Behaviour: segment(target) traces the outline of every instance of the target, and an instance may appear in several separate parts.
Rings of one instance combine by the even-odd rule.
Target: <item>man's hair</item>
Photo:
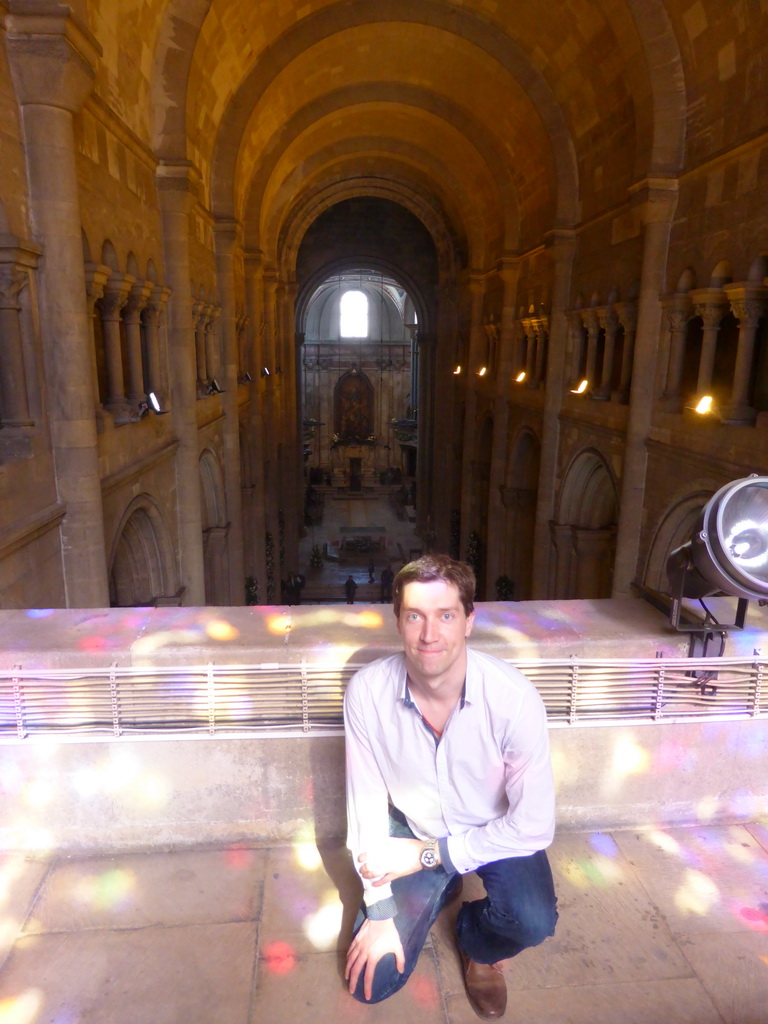
[[[420,582],[443,581],[456,587],[466,615],[470,615],[474,609],[473,601],[476,590],[476,578],[473,569],[467,564],[442,554],[428,554],[403,566],[396,575],[393,584],[393,608],[395,616],[399,617],[404,589],[409,583]]]

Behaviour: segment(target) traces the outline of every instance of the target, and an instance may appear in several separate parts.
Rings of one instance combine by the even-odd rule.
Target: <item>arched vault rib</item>
[[[574,147],[562,113],[544,79],[512,40],[495,31],[489,23],[474,16],[456,12],[456,23],[461,22],[460,34],[452,17],[449,31],[481,50],[511,76],[523,88],[521,94],[530,105],[532,118],[543,126],[557,160],[553,169],[557,183],[555,221],[573,225],[577,216],[577,177]],[[232,216],[231,195],[243,141],[248,136],[248,124],[254,110],[270,84],[311,43],[306,38],[306,25],[302,22],[284,35],[256,63],[232,99],[222,119],[213,160],[212,185],[212,206],[217,215]],[[430,11],[430,27],[442,26],[446,19],[446,4],[439,5],[424,0],[420,3],[387,5],[388,21],[424,22],[415,11],[426,6]],[[357,24],[372,24],[382,19],[375,12],[376,5],[367,2],[344,5],[343,31]],[[327,21],[328,9],[305,19],[316,24],[312,42],[339,31],[338,14]],[[353,91],[365,88],[360,82],[347,87]]]
[[[472,116],[470,112],[461,109],[441,97],[428,94],[422,89],[393,82],[384,91],[379,83],[367,87],[349,86],[323,95],[297,112],[294,118],[258,152],[254,151],[249,162],[255,167],[258,156],[259,168],[242,217],[244,223],[253,226],[260,217],[259,204],[264,185],[286,146],[322,118],[343,115],[345,109],[357,104],[378,103],[396,104],[405,108],[412,106],[418,111],[428,110],[436,124],[442,121],[453,130],[459,132],[480,156],[490,176],[499,186],[500,210],[504,217],[505,229],[511,237],[504,238],[504,246],[511,249],[516,245],[520,222],[517,198],[507,166],[497,149],[496,142]],[[233,212],[229,206],[220,211],[216,210],[218,216],[232,216]]]
[[[456,229],[474,236],[473,246],[480,259],[483,245],[487,247],[490,239],[508,249],[515,248],[519,227],[519,216],[512,186],[498,187],[495,159],[490,167],[463,133],[457,131],[447,122],[420,111],[377,105],[381,112],[398,111],[410,129],[397,138],[373,138],[360,133],[372,131],[372,125],[354,113],[365,108],[345,108],[338,117],[332,110],[325,118],[314,117],[315,110],[304,119],[306,128],[283,149],[266,153],[253,181],[244,218],[245,231],[250,247],[268,246],[261,227],[266,217],[273,219],[272,196],[290,179],[297,191],[305,188],[308,179],[325,158],[323,154],[354,154],[370,165],[375,153],[390,154],[419,168],[429,191],[439,195],[445,207],[453,210],[458,218]],[[412,139],[427,137],[424,121],[429,125],[430,149],[425,149]],[[395,120],[390,116],[384,122],[395,129]],[[508,228],[506,240],[501,234],[502,224]],[[486,236],[483,241],[478,233],[483,230]],[[366,150],[365,139],[371,148]]]
[[[395,186],[390,182],[364,176],[331,183],[308,194],[303,202],[294,206],[284,226],[278,246],[280,257],[279,271],[287,279],[292,279],[299,248],[307,228],[328,208],[346,199],[362,195],[387,199],[398,203],[420,220],[429,232],[435,244],[441,274],[450,274],[454,268],[453,260],[455,253],[454,241],[442,210],[427,199],[421,191],[413,191],[403,185]]]
[[[303,184],[296,188],[290,181],[281,189],[281,193],[269,207],[269,215],[263,223],[259,248],[266,252],[279,252],[285,233],[284,224],[291,219],[294,207],[303,205],[307,197],[317,190],[322,191],[338,182],[362,179],[387,184],[394,193],[403,190],[424,196],[424,206],[439,212],[439,216],[446,224],[446,235],[452,237],[457,259],[462,265],[468,261],[475,265],[482,265],[484,240],[480,215],[474,214],[470,203],[468,208],[460,209],[448,194],[436,194],[433,183],[423,170],[394,154],[376,154],[371,168],[354,153],[337,155],[318,153],[318,164],[302,174]],[[246,244],[253,249],[246,232]]]

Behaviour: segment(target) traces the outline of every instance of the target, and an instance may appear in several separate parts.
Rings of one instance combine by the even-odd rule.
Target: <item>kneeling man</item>
[[[355,673],[345,695],[348,843],[364,885],[364,898],[347,956],[345,976],[354,997],[363,1002],[379,1002],[403,987],[413,970],[428,933],[444,904],[459,893],[462,875],[475,870],[485,884],[486,898],[462,904],[455,927],[469,1001],[479,1017],[499,1018],[506,1008],[506,985],[498,963],[553,935],[557,918],[555,890],[546,852],[554,833],[554,798],[546,718],[542,700],[531,681],[499,659],[466,648],[474,617],[475,576],[470,566],[441,555],[427,555],[401,568],[393,583],[393,606],[405,652],[376,661]]]

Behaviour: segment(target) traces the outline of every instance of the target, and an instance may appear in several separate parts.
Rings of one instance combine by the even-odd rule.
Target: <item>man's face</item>
[[[466,638],[471,634],[475,613],[466,616],[457,587],[440,580],[423,583],[409,583],[404,587],[401,607],[397,622],[399,632],[403,640],[407,665],[412,681],[433,684],[443,682],[463,682],[466,658]]]

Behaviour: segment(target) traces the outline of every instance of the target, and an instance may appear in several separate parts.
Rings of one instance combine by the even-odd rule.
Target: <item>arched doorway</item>
[[[597,451],[587,449],[573,459],[565,475],[560,497],[557,520],[551,524],[552,538],[555,550],[555,571],[554,586],[549,589],[556,599],[608,598],[611,594],[615,551],[616,526],[618,517],[618,496],[615,482],[605,460]]]
[[[126,607],[180,604],[180,595],[177,591],[177,579],[170,535],[160,512],[148,494],[134,499],[126,510],[117,532],[110,562],[109,577],[110,603],[112,607]]]

